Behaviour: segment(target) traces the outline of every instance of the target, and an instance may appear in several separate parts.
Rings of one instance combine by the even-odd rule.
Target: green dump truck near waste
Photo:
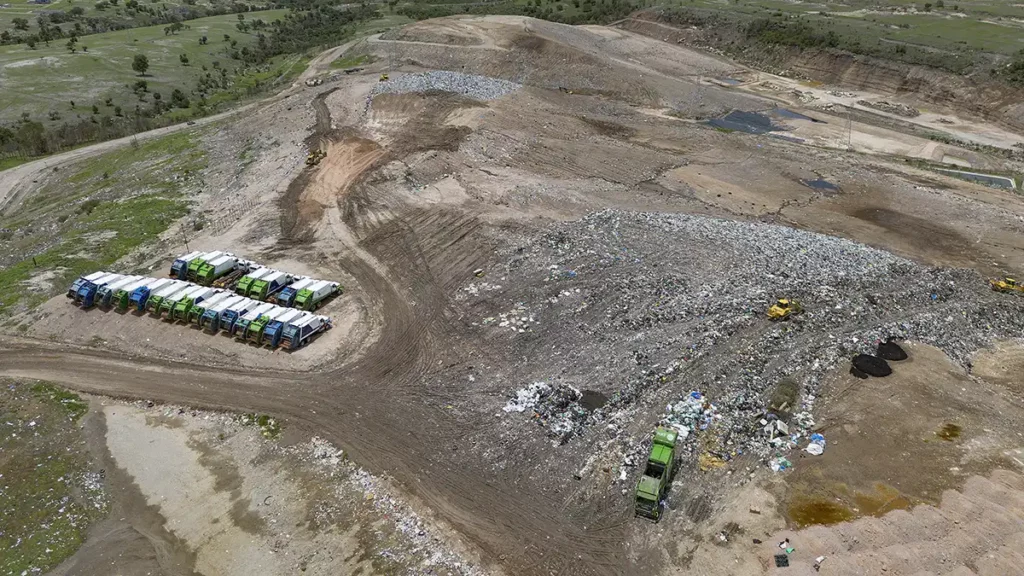
[[[649,456],[644,471],[637,484],[635,492],[635,515],[658,521],[662,513],[661,503],[673,476],[676,462],[676,454],[675,450],[678,433],[670,428],[659,427],[655,430]]]

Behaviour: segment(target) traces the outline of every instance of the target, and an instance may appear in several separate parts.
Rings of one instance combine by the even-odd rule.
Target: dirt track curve
[[[375,473],[390,475],[412,496],[450,524],[510,574],[621,574],[625,568],[622,525],[579,527],[563,514],[550,514],[561,504],[517,488],[514,477],[498,480],[493,470],[454,466],[438,452],[457,449],[460,440],[477,424],[456,420],[448,412],[432,406],[422,381],[436,368],[442,356],[446,365],[470,353],[473,343],[464,341],[448,310],[446,274],[432,266],[431,250],[473,244],[465,239],[481,225],[474,215],[458,210],[416,208],[362,234],[358,244],[339,213],[327,219],[344,245],[332,265],[353,276],[368,300],[365,304],[382,328],[374,344],[353,363],[320,373],[255,371],[163,361],[21,338],[0,337],[0,375],[55,380],[82,391],[116,397],[139,398],[216,409],[267,412],[287,419],[292,426],[327,439],[344,448],[354,460]],[[299,214],[282,220],[283,243],[295,242],[322,214],[308,215],[298,208]],[[455,264],[461,269],[482,264],[490,250],[479,243],[465,250]],[[321,94],[311,104],[317,113],[317,137],[326,135],[332,125]],[[403,277],[388,278],[375,261],[388,261]],[[305,187],[308,171],[292,184],[296,192]],[[345,220],[358,219],[358,209],[348,209]],[[367,199],[351,198],[350,205],[368,203]],[[81,159],[73,151],[66,161]],[[293,207],[303,201],[291,195]]]

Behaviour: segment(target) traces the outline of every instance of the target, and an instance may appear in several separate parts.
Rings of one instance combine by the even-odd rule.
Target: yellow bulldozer
[[[379,78],[379,82],[384,82],[389,80],[389,75],[386,73],[382,73]]]
[[[306,166],[314,166],[319,164],[322,159],[326,156],[326,152],[320,149],[316,149],[307,156],[306,161]]]
[[[1011,293],[1024,294],[1024,285],[1023,285],[1013,278],[1009,277],[1005,277],[1001,279],[991,279],[990,284],[993,290],[1000,292]]]
[[[793,316],[802,313],[803,309],[799,302],[786,298],[780,298],[769,308],[767,314],[769,319],[773,321],[787,320]]]

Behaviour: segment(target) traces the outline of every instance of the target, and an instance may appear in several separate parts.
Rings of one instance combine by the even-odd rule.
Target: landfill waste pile
[[[928,267],[853,241],[782,226],[690,215],[603,211],[574,222],[561,223],[536,237],[509,236],[503,262],[487,271],[504,289],[465,298],[474,314],[503,312],[514,305],[544,319],[518,338],[500,338],[510,358],[529,358],[529,363],[509,381],[506,421],[510,435],[526,420],[519,411],[541,420],[560,443],[587,435],[592,428],[617,440],[626,467],[641,463],[653,427],[662,422],[680,431],[680,453],[693,464],[723,461],[743,452],[785,469],[785,451],[806,446],[814,429],[813,409],[824,374],[861,354],[885,363],[874,355],[889,338],[922,342],[942,349],[953,361],[967,367],[972,354],[994,340],[1024,334],[1024,317],[1014,305],[987,289],[986,282],[974,270]],[[770,323],[763,314],[779,293],[799,298],[807,306],[800,322]],[[768,395],[775,384],[790,377],[797,382],[798,397],[784,418],[768,413]],[[578,403],[578,389],[595,389],[609,398],[604,405],[590,409]],[[560,387],[535,388],[527,383],[560,381]],[[695,441],[701,435],[714,435],[714,442]],[[519,400],[524,389],[530,400]]]
[[[500,79],[448,71],[430,71],[425,73],[406,74],[377,83],[371,91],[367,101],[380,94],[418,93],[439,91],[453,93],[479,100],[494,100],[522,88],[520,84]]]
[[[580,390],[572,386],[561,384],[550,385],[543,382],[536,382],[525,388],[516,391],[513,398],[508,401],[503,409],[506,412],[531,412],[535,421],[540,425],[547,428],[549,436],[555,439],[557,443],[562,444],[570,440],[575,432],[579,431],[590,413],[581,402],[584,396]]]

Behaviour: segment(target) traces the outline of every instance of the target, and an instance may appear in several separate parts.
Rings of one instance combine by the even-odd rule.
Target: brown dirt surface
[[[201,208],[220,215],[222,224],[194,239],[200,248],[220,248],[343,282],[347,292],[324,309],[339,327],[296,354],[275,352],[115,313],[79,312],[60,297],[46,304],[28,335],[0,336],[0,374],[56,380],[91,393],[206,408],[274,414],[299,433],[324,437],[376,476],[389,478],[409,506],[437,520],[487,569],[510,574],[766,573],[765,550],[718,545],[717,533],[736,543],[819,518],[790,512],[790,498],[840,499],[837,520],[904,507],[924,516],[954,488],[977,502],[1017,490],[1014,477],[995,468],[1017,469],[1021,405],[1007,380],[1018,363],[1014,352],[979,353],[972,376],[934,349],[918,344],[888,379],[861,381],[837,371],[829,376],[818,406],[829,444],[823,457],[796,458],[796,471],[774,477],[755,453],[683,471],[670,495],[666,521],[649,525],[632,518],[629,493],[635,470],[622,464],[627,453],[638,452],[669,402],[697,387],[714,393],[754,371],[785,366],[814,342],[898,325],[903,318],[972,320],[983,333],[1013,302],[990,292],[975,271],[915,268],[924,279],[906,277],[912,262],[895,263],[865,288],[855,280],[826,278],[827,290],[848,291],[856,309],[810,311],[809,319],[780,326],[763,320],[761,305],[773,297],[758,285],[723,307],[746,307],[700,343],[681,336],[715,314],[706,285],[731,270],[738,284],[760,272],[725,238],[692,240],[628,210],[722,217],[750,225],[773,224],[846,237],[931,266],[967,266],[983,272],[1024,267],[1024,201],[1017,195],[947,178],[892,158],[708,128],[698,121],[731,110],[764,111],[773,101],[700,81],[736,68],[721,59],[620,30],[565,26],[516,16],[431,20],[359,45],[378,58],[361,73],[333,77],[315,90],[300,85],[208,138],[215,151]],[[618,415],[561,443],[552,440],[543,418],[502,410],[515,390],[539,380],[572,384],[612,399]],[[432,92],[368,97],[390,58],[392,77],[439,69],[519,81],[524,87],[497,99],[481,100]],[[146,474],[146,459],[131,453],[130,425],[113,455],[120,465]],[[844,549],[824,532],[809,549],[874,559],[851,543]],[[582,247],[572,234],[598,234],[596,220],[579,218],[601,210],[616,222]],[[930,301],[931,289],[966,299],[979,314],[968,319],[955,300]],[[991,566],[1013,561],[1012,540],[984,537],[1001,551]],[[743,363],[770,339],[780,343],[759,367]],[[172,516],[205,504],[174,493]],[[313,145],[326,145],[327,158],[308,169],[304,158]],[[209,533],[201,526],[182,531],[191,548]],[[884,516],[830,526],[830,532],[857,529]],[[200,483],[206,473],[194,467],[177,484]],[[824,192],[803,184],[819,177],[838,186]],[[677,315],[664,310],[684,296],[694,301]],[[1020,516],[1015,501],[1007,500],[1006,526]],[[924,286],[932,278],[957,278],[956,286]],[[163,270],[174,253],[168,248],[154,258]],[[502,315],[526,326],[521,331],[493,320]],[[668,363],[679,361],[677,375],[657,377]],[[252,147],[252,163],[238,166],[245,146]],[[1004,524],[978,524],[986,536]],[[749,527],[749,506],[763,511]],[[160,495],[139,485],[148,503]],[[775,254],[781,263],[800,254]]]

